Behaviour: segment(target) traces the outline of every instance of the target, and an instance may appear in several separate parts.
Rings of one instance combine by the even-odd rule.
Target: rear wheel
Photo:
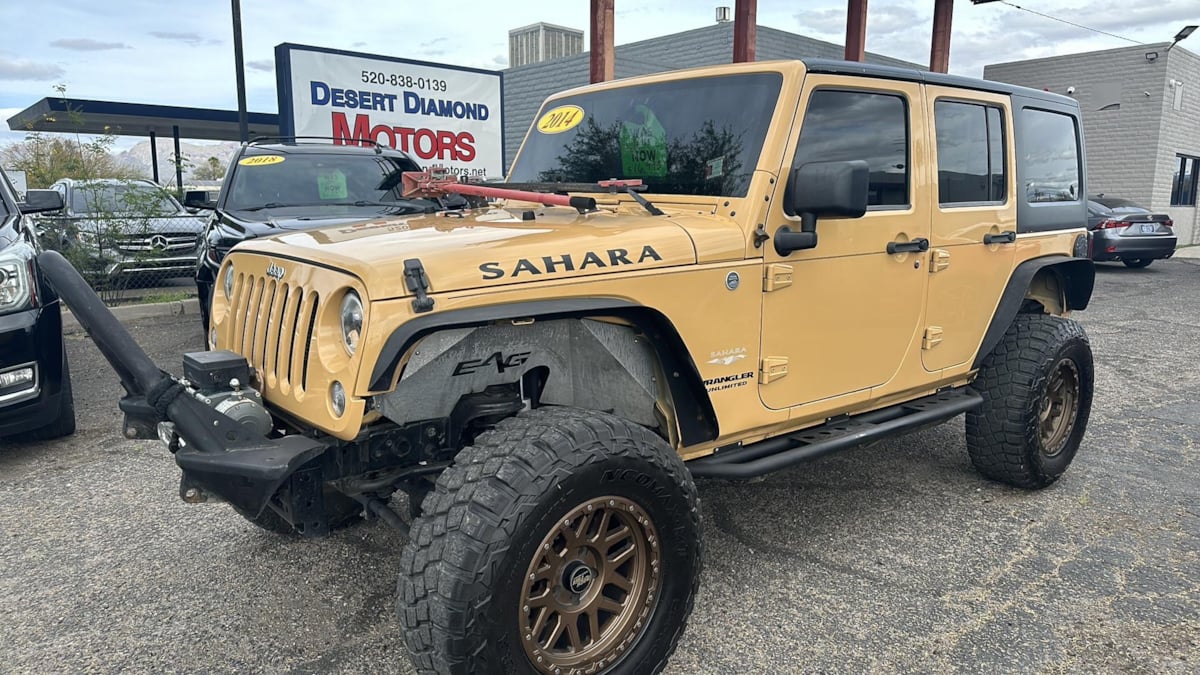
[[[602,413],[547,406],[504,421],[461,452],[424,503],[424,515],[415,522],[401,559],[398,611],[413,662],[420,673],[654,673],[662,669],[682,633],[698,583],[701,550],[696,489],[685,466],[664,440],[636,424]]]
[[[1144,268],[1150,265],[1153,261],[1153,259],[1123,259],[1122,261],[1124,265],[1130,268]]]
[[[985,399],[980,407],[966,414],[967,447],[973,464],[985,477],[1025,488],[1042,488],[1056,481],[1070,464],[1081,442],[1090,413],[1093,382],[1093,364],[1089,342],[1081,326],[1072,320],[1041,314],[1018,315],[998,346],[984,361],[973,387]]]

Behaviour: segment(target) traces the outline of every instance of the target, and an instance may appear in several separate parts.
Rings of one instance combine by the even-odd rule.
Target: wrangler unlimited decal
[[[662,258],[652,246],[644,245],[636,261],[630,259],[630,252],[624,248],[610,249],[602,253],[588,251],[583,257],[578,266],[570,254],[563,254],[557,257],[544,255],[539,261],[522,258],[518,260],[511,270],[507,270],[500,262],[486,262],[479,266],[483,280],[499,279],[506,276],[515,278],[523,274],[533,275],[550,274],[561,272],[582,271],[592,266],[600,268],[639,264],[649,259],[660,262]]]

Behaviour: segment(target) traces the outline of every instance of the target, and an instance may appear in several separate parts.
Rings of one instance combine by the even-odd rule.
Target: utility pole
[[[240,0],[231,0],[232,9],[233,34],[239,125],[239,136],[242,143],[248,142],[249,138],[243,51],[240,6]]]

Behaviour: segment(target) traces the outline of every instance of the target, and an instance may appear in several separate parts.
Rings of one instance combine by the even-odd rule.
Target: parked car
[[[1169,258],[1174,254],[1177,241],[1173,228],[1173,222],[1167,214],[1153,212],[1126,199],[1097,195],[1088,198],[1088,228],[1092,234],[1092,258],[1096,261],[1122,261],[1128,268],[1143,268],[1149,266],[1154,260]]]
[[[21,201],[4,172],[0,168],[0,437],[22,436],[30,441],[67,436],[75,431],[75,418],[68,363],[63,341],[60,305],[56,296],[43,279],[36,261],[40,244],[28,214],[61,209],[63,205],[59,194],[49,190],[29,190]]]
[[[61,251],[93,281],[133,276],[163,278],[185,277],[190,275],[195,265],[197,239],[204,226],[204,218],[188,212],[170,193],[151,181],[110,179],[85,180],[62,179],[50,186],[62,196],[65,207],[57,214],[38,217],[45,246]]]
[[[301,230],[436,210],[466,202],[461,200],[406,199],[400,196],[402,172],[421,170],[415,161],[403,152],[380,146],[343,146],[319,139],[262,138],[243,145],[231,160],[219,197],[214,201],[203,191],[188,192],[185,198],[185,207],[212,210],[199,243],[195,274],[203,324],[207,332],[210,304],[218,268],[230,249],[243,240]]]

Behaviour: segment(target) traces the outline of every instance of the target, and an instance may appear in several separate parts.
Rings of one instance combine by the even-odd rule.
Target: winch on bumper
[[[57,252],[43,252],[38,258],[45,277],[69,307],[117,373],[127,394],[119,404],[125,415],[125,435],[130,438],[163,438],[174,452],[176,462],[183,471],[180,491],[185,501],[204,501],[211,497],[226,501],[241,513],[253,517],[272,507],[306,534],[317,535],[327,529],[322,517],[322,486],[318,466],[301,469],[332,447],[328,441],[297,434],[271,437],[273,423],[257,392],[241,386],[250,379],[245,359],[228,351],[185,355],[185,378],[178,379],[162,371],[155,365],[74,268]]]

